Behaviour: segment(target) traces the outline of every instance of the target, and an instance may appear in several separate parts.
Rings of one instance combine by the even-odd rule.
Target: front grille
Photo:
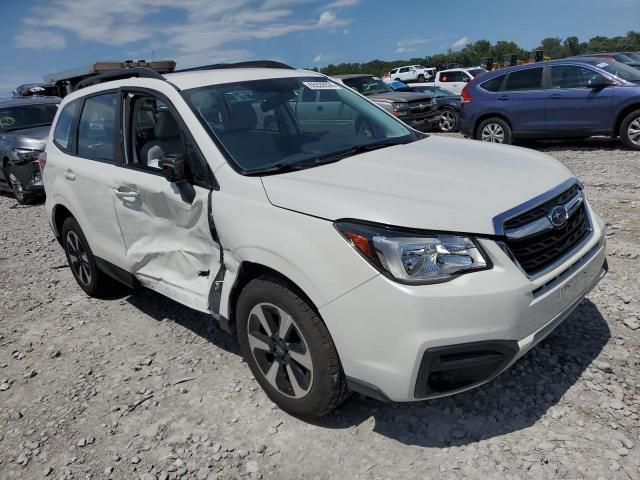
[[[426,99],[422,101],[413,101],[409,102],[409,108],[412,114],[427,113],[431,111],[432,107],[429,99]]]
[[[508,239],[507,244],[513,256],[525,272],[530,275],[534,275],[555,262],[565,254],[571,250],[589,235],[590,227],[586,208],[583,203],[568,219],[562,227],[553,228],[521,239]],[[541,205],[505,222],[504,226],[505,230],[520,227],[546,216],[554,206],[565,204],[579,193],[580,189],[578,185],[575,185],[559,195]]]
[[[557,205],[561,205],[565,204],[579,193],[580,189],[579,185],[575,184],[566,191],[546,202],[514,218],[507,220],[504,224],[504,229],[507,230],[520,227],[546,216],[551,208]]]

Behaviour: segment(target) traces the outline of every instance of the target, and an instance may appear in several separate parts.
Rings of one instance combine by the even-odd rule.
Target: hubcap
[[[71,267],[76,277],[83,285],[88,286],[91,282],[91,269],[86,250],[84,246],[76,233],[70,230],[67,235],[66,243]]]
[[[456,123],[456,119],[454,113],[448,110],[442,112],[440,120],[440,129],[444,132],[448,132],[454,129]]]
[[[637,117],[629,126],[628,131],[628,135],[632,143],[636,145],[640,145],[640,117]]]
[[[247,328],[249,344],[252,355],[261,372],[270,384],[283,394],[292,398],[302,398],[310,391],[313,381],[313,364],[308,346],[301,331],[290,314],[281,308],[269,303],[260,303],[253,308],[249,315]]]
[[[14,192],[16,196],[16,198],[21,199],[24,197],[24,189],[22,184],[21,183],[13,173],[10,173],[9,178],[9,180],[12,186]]]
[[[490,123],[483,128],[482,135],[482,141],[486,142],[495,143],[503,143],[505,139],[505,135],[504,130],[501,125],[494,123]]]

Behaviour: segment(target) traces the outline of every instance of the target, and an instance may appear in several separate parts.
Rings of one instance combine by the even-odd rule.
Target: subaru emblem
[[[554,227],[561,227],[567,222],[568,218],[568,213],[566,207],[561,205],[562,206],[557,206],[551,209],[548,214],[548,218],[551,223]]]

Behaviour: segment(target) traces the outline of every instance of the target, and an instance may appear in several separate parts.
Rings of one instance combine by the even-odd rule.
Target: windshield
[[[630,58],[635,62],[636,62],[640,61],[640,53],[632,52],[625,52],[624,54]]]
[[[394,91],[378,77],[356,77],[354,78],[341,79],[348,86],[354,89],[365,96]]]
[[[245,174],[267,174],[312,167],[377,148],[415,141],[420,137],[402,123],[347,88],[322,77],[296,77],[242,82],[197,88],[183,92],[184,96],[214,139],[222,145],[241,172]]]
[[[594,58],[592,59],[585,60],[585,62],[602,69],[609,73],[614,75],[622,79],[632,82],[640,82],[640,70],[637,69],[619,62],[602,59]]]
[[[6,132],[51,125],[55,116],[58,104],[42,104],[40,105],[28,105],[6,108],[0,108],[0,128]]]

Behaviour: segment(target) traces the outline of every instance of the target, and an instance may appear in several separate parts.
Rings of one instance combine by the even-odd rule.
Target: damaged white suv
[[[546,155],[523,149],[428,136],[413,130],[354,91],[313,72],[296,70],[271,61],[205,67],[164,75],[140,68],[91,77],[61,103],[41,165],[47,195],[46,206],[51,225],[65,250],[73,275],[86,294],[99,296],[107,292],[113,278],[130,286],[142,285],[215,318],[225,330],[237,332],[244,358],[267,395],[284,410],[303,416],[320,416],[332,410],[353,390],[382,400],[409,401],[453,394],[487,382],[503,371],[561,323],[606,273],[604,226],[583,195],[583,188],[569,169]]]

